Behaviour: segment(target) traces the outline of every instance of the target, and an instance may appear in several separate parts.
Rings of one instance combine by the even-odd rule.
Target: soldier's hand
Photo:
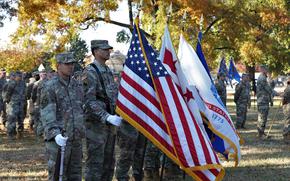
[[[116,115],[110,115],[109,117],[108,115],[107,121],[113,125],[118,126],[120,126],[121,122],[122,122],[122,118]]]
[[[273,107],[273,102],[270,102],[270,106]]]
[[[58,134],[55,138],[55,143],[56,141],[57,145],[61,146],[65,146],[67,141],[68,137],[65,137],[60,134]]]

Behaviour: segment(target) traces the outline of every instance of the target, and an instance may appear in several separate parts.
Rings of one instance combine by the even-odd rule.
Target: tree
[[[156,48],[159,49],[161,44],[161,38],[167,17],[167,10],[171,1],[173,5],[173,11],[168,21],[174,45],[177,46],[181,31],[190,43],[195,46],[201,20],[201,14],[204,17],[202,29],[204,36],[202,44],[206,58],[211,69],[217,68],[217,62],[223,54],[225,57],[233,56],[236,62],[241,62],[247,65],[251,65],[263,63],[269,65],[271,70],[278,72],[290,72],[288,44],[289,10],[287,5],[288,1],[282,0],[253,0],[249,1],[229,0],[214,0],[216,1],[202,0],[145,0],[142,9],[142,28],[146,31],[149,38]],[[18,17],[21,24],[27,26],[20,26],[15,34],[14,41],[22,40],[24,45],[28,45],[35,35],[44,35],[45,39],[45,44],[44,49],[59,52],[64,50],[66,44],[82,30],[91,26],[97,27],[97,21],[104,21],[128,28],[132,28],[132,23],[133,17],[132,8],[136,7],[139,1],[128,0],[130,24],[124,24],[110,19],[110,12],[117,10],[118,4],[117,0],[94,1],[92,0],[83,1],[79,0],[24,0],[19,0]],[[124,32],[119,34],[118,40],[123,41],[127,40],[128,36]],[[187,18],[182,18],[186,11]]]
[[[12,5],[16,3],[16,1],[14,0],[1,0],[0,5],[0,27],[3,27],[4,25],[3,20],[9,17],[10,18],[11,18],[16,15],[17,10]]]
[[[77,36],[72,39],[70,43],[70,47],[68,51],[71,52],[73,52],[74,56],[74,57],[78,62],[82,64],[85,57],[86,57],[86,53],[88,52],[87,46],[85,41],[80,38],[78,34]]]

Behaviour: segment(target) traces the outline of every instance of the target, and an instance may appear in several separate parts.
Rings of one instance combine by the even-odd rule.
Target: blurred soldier
[[[174,163],[171,159],[166,156],[162,159],[165,159],[164,172],[163,176],[164,175],[162,180],[171,181],[183,180],[183,172],[179,167],[178,165]]]
[[[42,70],[39,74],[40,79],[34,83],[31,94],[31,98],[33,103],[33,108],[34,106],[32,117],[33,115],[34,125],[34,131],[36,135],[41,136],[43,131],[42,124],[40,120],[40,112],[39,107],[40,103],[41,91],[42,90],[44,86],[46,81],[47,81],[47,76],[46,71]]]
[[[160,158],[162,154],[161,152],[152,142],[148,141],[147,142],[146,151],[144,161],[144,177],[143,181],[155,181],[160,180],[159,172],[160,164]]]
[[[136,181],[141,181],[143,176],[142,175],[143,166],[144,160],[144,151],[146,145],[145,144],[145,137],[140,133],[132,126],[128,123],[129,122],[123,121],[119,129],[117,136],[118,136],[117,143],[120,149],[120,153],[116,168],[116,177],[118,181],[128,181],[129,177],[128,172],[131,166],[132,166],[133,172],[133,176]]]
[[[237,116],[236,127],[237,129],[244,128],[245,128],[245,124],[247,115],[247,107],[250,107],[251,102],[250,101],[250,89],[249,78],[247,74],[242,74],[242,78],[241,82],[236,85],[234,97],[234,101],[236,104],[236,112]]]
[[[33,112],[34,108],[32,98],[31,100],[31,95],[34,83],[39,80],[38,72],[34,72],[33,71],[32,76],[29,80],[28,85],[27,83],[26,94],[26,98],[28,101],[28,107],[29,119],[29,123],[30,129],[32,132],[33,128],[34,122],[33,116]]]
[[[268,69],[266,66],[262,65],[260,67],[260,74],[257,81],[257,96],[258,116],[257,127],[258,133],[258,137],[263,138],[261,137],[265,136],[264,131],[266,126],[269,109],[269,103],[272,107],[273,106],[272,95],[272,90],[270,86],[267,81],[267,77]]]
[[[218,72],[217,78],[217,82],[216,80],[215,86],[220,97],[225,107],[226,107],[226,104],[227,94],[225,80],[226,76],[225,73],[221,72],[219,74]]]
[[[283,112],[285,117],[284,124],[283,136],[285,141],[290,142],[290,78],[288,78],[287,85],[286,89],[284,91],[282,103],[283,107]]]
[[[106,40],[91,40],[91,49],[95,60],[85,68],[83,76],[83,82],[85,90],[85,100],[86,124],[87,133],[86,136],[87,155],[85,175],[86,181],[108,181],[112,180],[115,162],[114,158],[115,136],[115,127],[120,125],[122,118],[118,116],[114,113],[118,90],[117,84],[114,80],[113,74],[109,68],[105,63],[110,57],[110,52],[112,48]]]
[[[57,159],[59,153],[60,147],[65,145],[64,166],[64,172],[63,181],[82,181],[82,139],[85,135],[83,107],[84,95],[82,85],[71,77],[75,61],[72,53],[62,53],[56,55],[58,75],[50,80],[46,82],[46,86],[42,90],[40,101],[40,118],[44,127],[44,135],[48,161],[48,180],[59,180],[58,175],[59,177],[59,159]]]
[[[12,73],[10,76],[10,80],[7,84],[6,90],[4,90],[4,95],[3,99],[7,104],[7,126],[8,138],[10,139],[14,139],[16,134],[16,121],[17,123],[17,131],[19,136],[21,136],[24,129],[23,121],[24,119],[24,106],[25,96],[22,95],[25,95],[25,82],[23,85],[22,77],[22,73],[18,71],[16,73],[15,71],[15,76],[14,78]]]
[[[1,69],[0,74],[0,112],[2,120],[3,125],[6,126],[6,120],[7,122],[6,113],[6,105],[3,100],[2,96],[2,92],[4,88],[4,86],[6,83],[6,73],[5,69]]]

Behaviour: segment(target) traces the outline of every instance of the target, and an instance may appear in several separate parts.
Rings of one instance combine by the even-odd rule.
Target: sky
[[[125,44],[126,43],[118,43],[116,42],[116,38],[117,32],[118,32],[125,28],[119,26],[103,22],[99,22],[97,28],[90,28],[87,30],[81,32],[80,35],[81,38],[86,41],[87,44],[90,51],[90,41],[94,39],[101,39],[108,40],[110,45],[114,47],[114,50],[119,50],[121,53],[126,54],[129,47],[129,43]],[[0,28],[0,48],[4,48],[4,49],[9,45],[11,45],[9,35],[12,35],[16,30],[18,26],[18,23],[17,18],[13,18],[12,21],[6,20],[4,22],[4,27]],[[122,0],[117,11],[111,13],[111,19],[114,20],[124,23],[129,24],[129,20],[127,2]]]

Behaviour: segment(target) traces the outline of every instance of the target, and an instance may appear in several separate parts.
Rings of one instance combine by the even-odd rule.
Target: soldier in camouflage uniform
[[[262,65],[261,67],[260,65],[260,76],[258,77],[257,84],[257,96],[258,116],[257,127],[258,133],[258,137],[262,138],[263,137],[265,136],[264,131],[266,126],[269,109],[269,105],[270,103],[272,107],[273,106],[272,97],[272,90],[270,86],[267,81],[267,76],[268,70],[266,66]]]
[[[217,78],[217,82],[216,80],[215,86],[220,97],[225,107],[226,107],[227,94],[225,81],[226,75],[224,73],[220,72],[219,74],[218,72]]]
[[[123,121],[118,131],[117,137],[117,143],[120,149],[120,153],[116,168],[116,177],[118,181],[128,181],[129,177],[128,172],[131,166],[132,166],[133,172],[133,177],[134,177],[136,181],[142,180],[142,174],[144,158],[145,141],[145,137],[132,126],[127,122]]]
[[[5,126],[6,124],[7,119],[6,116],[6,106],[3,100],[2,96],[2,92],[4,88],[4,86],[6,83],[6,73],[5,69],[1,69],[0,74],[0,112],[2,120],[3,125]]]
[[[33,103],[33,107],[34,107],[32,116],[34,121],[34,131],[36,135],[41,136],[43,132],[43,128],[40,119],[40,112],[39,107],[40,103],[41,91],[42,90],[44,86],[46,81],[47,81],[47,76],[46,71],[42,70],[44,71],[39,72],[40,79],[34,83],[32,90],[31,97]]]
[[[3,99],[6,104],[7,102],[7,128],[8,138],[10,139],[14,139],[16,134],[16,121],[17,123],[17,131],[20,137],[22,133],[24,128],[23,122],[24,118],[24,107],[25,95],[25,91],[26,87],[25,82],[23,85],[22,77],[22,73],[18,71],[15,74],[15,78],[11,78],[13,77],[11,76],[6,88],[3,93],[4,95]]]
[[[183,180],[183,172],[179,167],[178,165],[174,163],[171,159],[166,156],[162,159],[165,159],[164,172],[163,180],[168,181],[172,181]]]
[[[286,89],[284,91],[282,103],[283,107],[283,112],[285,117],[284,124],[283,134],[284,140],[288,142],[289,144],[290,140],[290,78],[288,78],[287,85]]]
[[[42,88],[40,102],[40,119],[44,127],[44,135],[48,161],[48,180],[59,180],[58,176],[59,174],[57,169],[59,165],[57,157],[59,153],[60,147],[65,145],[64,166],[64,172],[63,181],[82,181],[82,139],[85,135],[84,118],[83,106],[84,100],[84,94],[82,84],[71,77],[75,61],[72,53],[62,53],[56,55],[58,75],[50,80],[46,82],[46,86]]]
[[[85,90],[85,101],[86,123],[86,137],[87,155],[85,175],[86,181],[105,181],[112,180],[115,162],[114,158],[115,136],[115,127],[120,125],[122,118],[114,114],[116,100],[118,91],[117,84],[114,80],[113,74],[109,68],[105,63],[110,57],[110,51],[112,48],[106,40],[92,40],[91,45],[92,53],[95,59],[94,61],[85,68],[83,76],[83,82]]]
[[[236,104],[236,115],[237,113],[236,127],[237,129],[244,128],[245,128],[245,124],[247,115],[247,107],[250,107],[251,102],[250,101],[250,89],[249,78],[247,74],[244,74],[243,73],[241,82],[236,85],[234,97],[234,101]]]
[[[28,106],[29,122],[30,129],[32,132],[34,123],[33,116],[33,112],[34,108],[32,99],[31,98],[32,91],[34,83],[39,80],[39,75],[37,79],[36,75],[38,75],[38,72],[34,72],[33,71],[31,79],[30,77],[29,80],[29,81],[27,85],[26,92],[26,98],[28,101]]]

